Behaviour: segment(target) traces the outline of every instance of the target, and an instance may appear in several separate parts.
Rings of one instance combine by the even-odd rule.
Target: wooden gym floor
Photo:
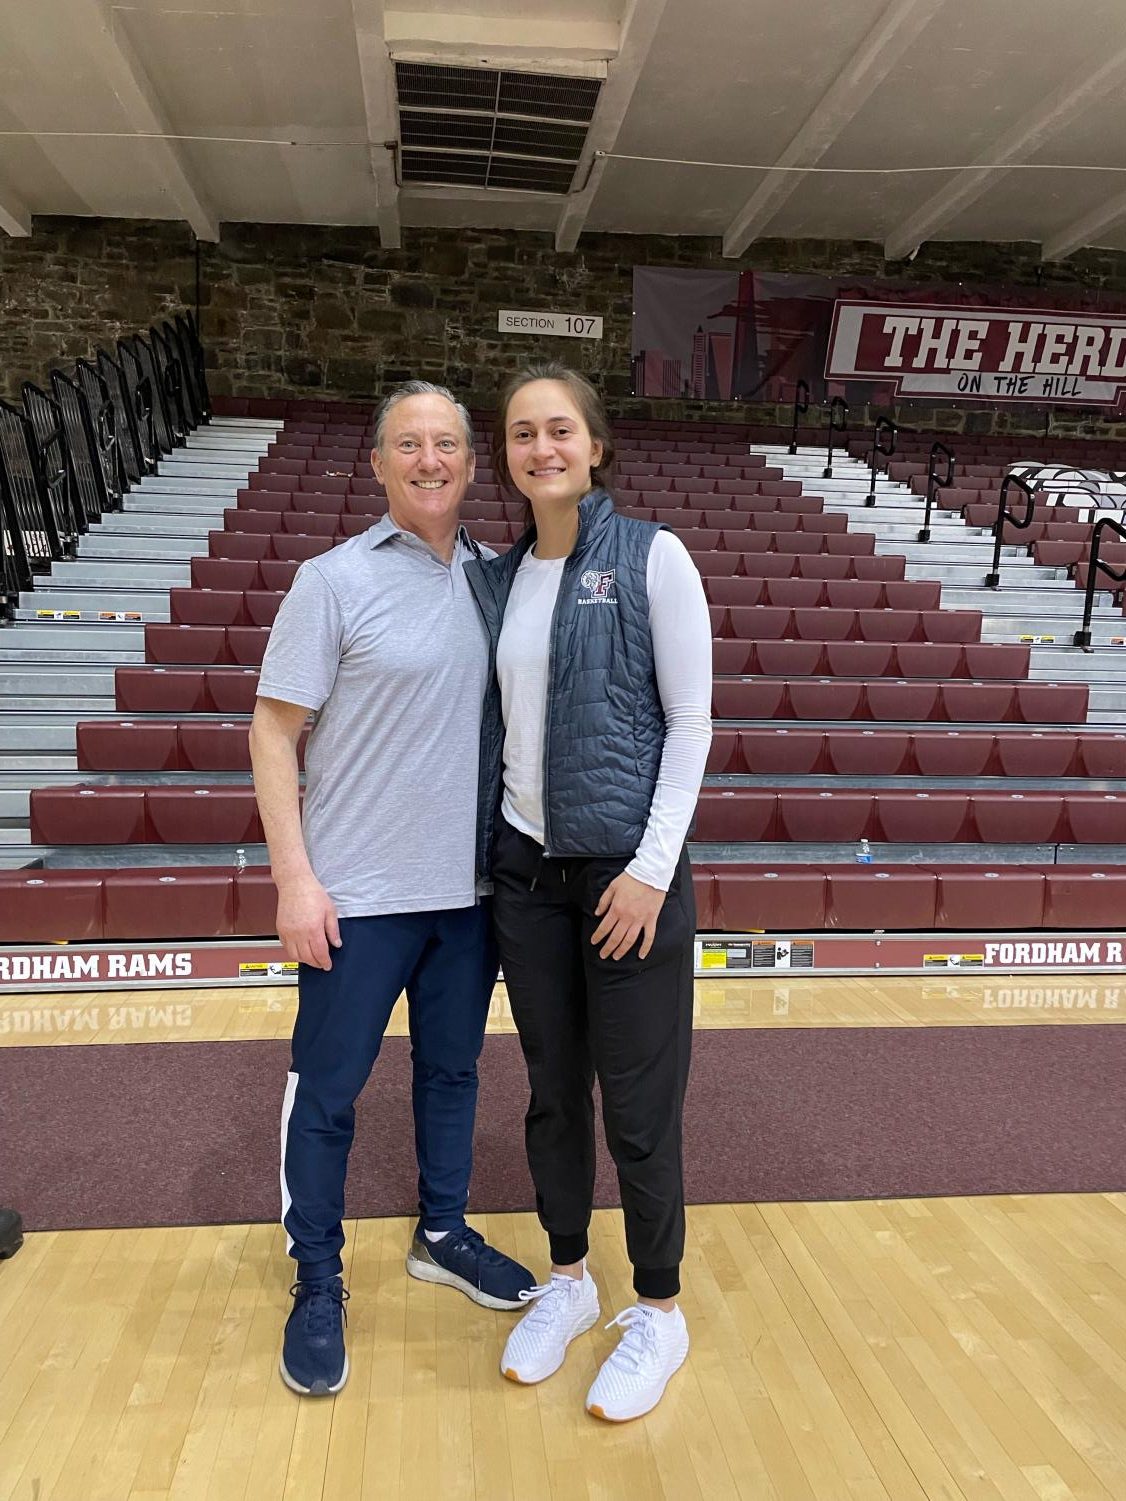
[[[335,1400],[302,1402],[283,1387],[275,1370],[290,1270],[277,1226],[38,1233],[0,1271],[0,1498],[4,1501],[357,1501],[440,1496],[446,1501],[719,1501],[1121,1501],[1126,1495],[1126,1194],[691,1207],[682,1301],[693,1336],[692,1354],[655,1413],[637,1423],[611,1428],[585,1416],[581,1399],[613,1336],[599,1328],[574,1344],[562,1372],[538,1388],[520,1389],[500,1379],[496,1361],[513,1316],[482,1311],[454,1292],[409,1280],[401,1269],[410,1227],[403,1219],[348,1224],[351,1380]],[[749,1027],[1102,1024],[1126,1020],[1126,987],[1107,977],[977,976],[912,979],[757,979],[697,982],[698,1027]],[[285,1037],[292,1019],[292,989],[7,997],[0,1001],[0,1047]],[[618,1213],[597,1213],[591,1255],[607,1319],[631,1300]],[[543,1272],[543,1238],[532,1215],[492,1215],[474,1221],[493,1240]],[[491,1026],[512,1027],[499,991]]]

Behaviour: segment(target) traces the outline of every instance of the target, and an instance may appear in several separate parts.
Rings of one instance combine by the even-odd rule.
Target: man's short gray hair
[[[388,417],[394,407],[407,398],[424,395],[435,395],[448,400],[455,410],[461,423],[468,449],[472,451],[474,444],[474,434],[471,417],[465,405],[458,401],[447,387],[422,380],[410,380],[397,387],[381,402],[376,411],[375,418],[374,446],[376,450],[382,451]]]

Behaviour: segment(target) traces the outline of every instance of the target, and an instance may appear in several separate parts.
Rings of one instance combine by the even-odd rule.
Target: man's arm
[[[310,866],[301,829],[297,746],[309,712],[304,706],[266,697],[258,697],[250,729],[250,749],[257,802],[270,853],[272,872],[279,895],[277,918],[278,934],[289,958],[326,970],[331,969],[330,946],[341,946],[336,908]]]

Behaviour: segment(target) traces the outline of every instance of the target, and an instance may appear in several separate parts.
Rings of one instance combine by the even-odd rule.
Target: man
[[[477,1087],[476,1065],[498,966],[489,913],[475,887],[475,828],[480,716],[488,668],[486,638],[462,569],[474,546],[457,524],[459,507],[475,468],[469,414],[442,388],[418,381],[401,386],[378,412],[372,466],[387,492],[388,514],[365,533],[302,565],[274,624],[260,678],[250,740],[255,786],[279,897],[277,930],[288,955],[299,961],[299,1003],[282,1118],[282,1219],[298,1274],[280,1362],[283,1381],[300,1394],[334,1394],[347,1379],[341,1249],[345,1173],[354,1131],[354,1102],[366,1084],[397,996],[405,989],[409,1000],[420,1217],[406,1263],[411,1276],[456,1287],[485,1307],[516,1309],[535,1281],[528,1270],[497,1252],[465,1224]],[[309,710],[317,716],[307,749],[304,813],[299,811],[297,747]]]

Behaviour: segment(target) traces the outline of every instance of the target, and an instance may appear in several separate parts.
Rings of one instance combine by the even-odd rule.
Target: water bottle
[[[246,870],[248,864],[245,849],[240,847],[236,851],[235,862],[236,870],[239,872]]]
[[[861,838],[855,856],[856,863],[871,864],[873,859],[868,838]]]

